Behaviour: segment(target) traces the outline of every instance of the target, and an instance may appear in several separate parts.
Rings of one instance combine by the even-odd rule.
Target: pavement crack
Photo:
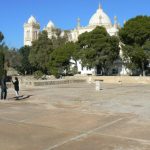
[[[100,129],[110,126],[114,124],[127,118],[128,117],[123,117],[125,118],[120,118],[111,122],[105,124],[101,126],[88,131],[78,135],[69,139],[59,143],[55,145],[48,147],[50,148],[44,149],[47,150],[52,150],[61,146],[68,143],[79,139],[84,138],[94,133]]]

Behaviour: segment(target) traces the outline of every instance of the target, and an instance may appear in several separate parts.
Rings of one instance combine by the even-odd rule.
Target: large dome
[[[112,26],[112,24],[110,19],[107,15],[103,10],[101,6],[99,4],[99,7],[95,14],[92,16],[89,22],[89,26],[94,26],[92,25],[96,26],[94,25],[98,26],[97,25],[101,26],[105,26],[107,28]]]

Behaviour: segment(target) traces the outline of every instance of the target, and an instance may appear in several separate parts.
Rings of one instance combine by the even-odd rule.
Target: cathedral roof
[[[34,23],[35,25],[37,23],[36,19],[32,16],[28,19],[28,23],[30,24]]]
[[[112,25],[110,18],[108,16],[103,10],[100,4],[99,7],[95,14],[92,16],[89,22],[89,26],[97,25],[101,25],[107,27],[111,27]]]

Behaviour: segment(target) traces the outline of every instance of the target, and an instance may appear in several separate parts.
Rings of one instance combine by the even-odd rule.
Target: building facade
[[[67,33],[69,41],[73,41],[74,42],[78,41],[78,39],[79,35],[85,32],[89,32],[93,30],[98,26],[102,26],[105,27],[110,36],[114,36],[113,35],[117,36],[120,26],[118,23],[116,15],[114,18],[114,23],[112,23],[109,17],[103,10],[101,5],[100,4],[98,8],[96,11],[92,16],[89,21],[89,23],[88,25],[83,27],[80,22],[80,18],[77,19],[77,26],[72,30],[71,30]],[[40,26],[39,24],[33,16],[31,16],[28,20],[28,22],[24,24],[24,45],[28,45],[31,46],[33,41],[37,39],[38,38],[38,34],[40,31]],[[96,74],[97,72],[97,70],[95,68],[91,69],[85,68],[87,67],[82,67],[82,63],[80,60],[77,62],[78,66],[77,67],[79,72],[82,74]],[[54,29],[56,28],[53,22],[51,21],[49,21],[47,25],[43,30],[46,30],[49,38],[56,37],[56,34]],[[117,69],[118,69],[119,74],[124,75],[128,74],[127,73],[126,68],[121,64],[120,63]],[[64,33],[63,30],[61,35],[63,36]],[[71,60],[72,62],[74,61],[72,60]],[[121,55],[121,50],[120,53]]]
[[[76,41],[78,40],[78,36],[83,33],[85,32],[89,32],[93,30],[98,26],[102,26],[106,28],[107,32],[112,36],[117,34],[119,30],[119,26],[120,27],[117,21],[117,17],[115,15],[114,19],[114,23],[113,25],[109,17],[108,16],[103,10],[100,4],[96,12],[94,13],[89,21],[89,24],[87,26],[83,27],[80,24],[80,18],[77,19],[77,27],[74,29],[70,31],[70,36],[69,36],[70,41]]]

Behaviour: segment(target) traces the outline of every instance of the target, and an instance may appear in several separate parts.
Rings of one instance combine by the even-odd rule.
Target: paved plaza
[[[25,88],[21,88],[20,94],[23,96],[19,100],[15,100],[13,89],[8,89],[8,97],[7,101],[0,101],[0,150],[150,150],[150,85],[138,84],[102,84],[102,88],[99,92],[95,90],[95,84],[81,83],[76,84],[72,84],[47,86],[43,87]]]

